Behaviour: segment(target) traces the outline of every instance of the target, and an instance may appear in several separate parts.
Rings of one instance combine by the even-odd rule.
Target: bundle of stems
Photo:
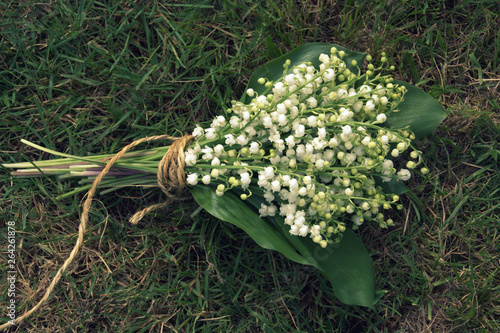
[[[20,142],[39,150],[61,158],[48,160],[3,164],[4,167],[15,169],[11,174],[17,177],[57,176],[59,179],[80,178],[78,182],[79,186],[57,197],[59,199],[72,196],[79,193],[88,191],[92,186],[93,181],[102,171],[106,164],[115,154],[110,154],[80,157],[55,151],[23,139]],[[100,184],[100,187],[105,188],[100,194],[105,194],[120,188],[133,186],[148,187],[158,187],[157,178],[158,164],[165,154],[169,150],[170,146],[164,146],[141,150],[124,154],[112,167]]]

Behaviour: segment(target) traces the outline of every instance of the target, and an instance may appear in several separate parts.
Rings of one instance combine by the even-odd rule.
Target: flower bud
[[[414,169],[416,166],[415,162],[411,161],[408,161],[406,165],[408,169]]]
[[[387,117],[386,115],[382,113],[382,114],[377,115],[376,120],[377,118],[377,122],[382,123],[386,121]]]
[[[211,183],[210,182],[211,180],[210,175],[204,175],[202,178],[202,180],[203,184],[207,185]]]

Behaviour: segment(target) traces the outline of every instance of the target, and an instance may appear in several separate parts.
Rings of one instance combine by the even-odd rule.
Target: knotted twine
[[[180,197],[185,186],[185,170],[184,172],[185,159],[184,148],[195,138],[191,135],[186,135],[180,138],[167,135],[160,135],[143,138],[135,141],[125,147],[111,159],[107,163],[105,167],[95,179],[91,188],[87,193],[80,219],[78,237],[73,249],[68,257],[55,275],[41,300],[30,310],[14,320],[14,324],[18,324],[28,317],[34,312],[39,309],[48,298],[59,281],[62,275],[75,258],[79,250],[83,244],[83,238],[87,226],[89,213],[93,197],[99,185],[104,177],[115,163],[130,149],[144,142],[159,140],[169,140],[173,141],[167,152],[163,157],[158,166],[157,179],[158,185],[167,197],[166,201],[162,203],[149,206],[137,212],[130,218],[130,222],[135,225],[148,213],[155,210],[170,204]],[[10,321],[0,326],[0,330],[4,329],[10,326]]]

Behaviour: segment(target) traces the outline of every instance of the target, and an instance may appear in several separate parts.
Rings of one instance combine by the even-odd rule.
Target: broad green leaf
[[[282,236],[282,231],[278,229],[271,223],[260,218],[259,215],[232,192],[227,192],[222,196],[217,196],[213,187],[202,185],[188,187],[197,203],[213,216],[221,220],[235,225],[242,229],[260,246],[264,248],[278,251],[290,259],[299,263],[311,265],[311,263],[298,253],[289,241]]]
[[[360,239],[350,230],[346,230],[340,244],[328,246],[325,250],[312,242],[311,238],[293,236],[289,234],[288,227],[281,216],[260,218],[256,211],[264,200],[261,196],[254,195],[244,202],[238,196],[231,192],[227,192],[221,197],[217,196],[214,189],[209,186],[199,185],[189,188],[197,202],[212,215],[219,219],[233,224],[241,228],[258,244],[264,248],[278,251],[290,259],[302,264],[313,265],[331,282],[334,293],[344,304],[358,305],[372,308],[375,294],[375,282],[373,264]]]
[[[309,238],[305,238],[293,236],[297,241],[301,243],[301,254],[310,261],[314,259],[314,266],[318,268],[328,279],[331,282],[333,291],[339,300],[345,304],[365,306],[374,309],[373,305],[375,297],[375,274],[372,260],[369,255],[360,238],[350,229],[345,229],[341,242],[336,245],[330,245],[323,249],[316,244]]]
[[[281,228],[283,237],[287,239],[302,256],[322,273],[331,283],[333,291],[340,301],[346,304],[365,306],[373,309],[373,304],[375,297],[375,276],[373,263],[361,240],[355,234],[352,230],[348,229],[344,232],[343,237],[340,244],[330,245],[324,249],[317,245],[308,237],[300,237],[294,236],[289,233],[289,226],[285,224],[281,215],[265,219],[274,220],[275,225]],[[260,203],[265,201],[258,195],[254,195],[254,200],[247,202],[256,208],[260,207]],[[258,193],[258,189],[252,189],[253,193]]]
[[[346,56],[343,58],[348,68],[356,74],[359,70],[350,64],[355,59],[360,66],[365,58],[366,53],[351,51],[341,46],[327,43],[308,43],[299,46],[290,52],[285,54],[266,64],[255,71],[252,75],[245,91],[249,88],[253,88],[256,92],[260,94],[265,91],[265,87],[257,82],[258,79],[262,77],[272,81],[278,80],[283,74],[284,69],[283,65],[287,59],[291,61],[290,68],[305,62],[310,62],[316,67],[320,65],[319,57],[322,53],[330,55],[332,47],[336,47],[339,50],[346,52]],[[240,100],[244,103],[248,103],[252,100],[245,92]]]
[[[356,236],[352,230],[348,229],[344,231],[342,240],[337,246],[329,245],[324,249],[320,247],[309,238],[299,238],[308,249],[316,261],[315,266],[319,268],[329,280],[331,282],[333,291],[340,301],[346,304],[365,306],[374,309],[375,289],[375,275],[373,263],[360,238]]]
[[[399,112],[391,114],[386,121],[385,126],[398,129],[408,127],[415,133],[417,139],[420,139],[433,132],[446,116],[446,112],[436,100],[431,96],[413,85],[400,81],[394,80],[395,83],[405,86],[408,90],[403,101],[399,106]],[[366,54],[349,50],[339,45],[324,43],[308,43],[300,46],[288,53],[270,62],[256,70],[250,78],[247,88],[253,88],[256,92],[260,94],[265,91],[265,87],[257,82],[259,78],[263,77],[273,81],[278,80],[283,74],[283,65],[287,59],[291,61],[290,68],[304,62],[311,62],[314,66],[318,66],[319,62],[318,58],[321,53],[330,54],[330,49],[335,46],[338,50],[342,50],[347,53],[344,59],[349,69],[356,73],[358,70],[351,65],[351,60],[356,60],[360,66],[362,63]],[[241,99],[242,102],[249,103],[252,99],[244,93]]]
[[[410,130],[415,134],[417,140],[426,136],[433,132],[446,117],[446,112],[438,102],[433,97],[416,87],[405,82],[394,80],[394,83],[405,86],[408,90],[403,101],[399,105],[399,112],[390,114],[385,123],[385,127],[399,129],[409,126]]]

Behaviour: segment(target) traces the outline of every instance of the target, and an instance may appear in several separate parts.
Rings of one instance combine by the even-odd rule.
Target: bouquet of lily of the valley
[[[196,126],[192,132],[181,138],[163,136],[146,138],[130,145],[117,155],[75,157],[52,151],[29,142],[25,143],[63,158],[60,159],[3,165],[17,170],[12,173],[16,176],[55,175],[61,178],[80,177],[79,187],[66,195],[90,190],[89,201],[98,187],[103,188],[100,195],[128,186],[160,186],[167,195],[168,203],[174,202],[179,190],[186,187],[199,205],[216,217],[240,227],[262,247],[278,251],[291,260],[316,267],[330,282],[337,297],[344,303],[373,307],[375,296],[374,270],[370,257],[354,231],[361,227],[387,228],[396,224],[391,217],[391,209],[402,209],[398,196],[408,190],[402,183],[409,179],[414,168],[423,174],[428,172],[424,165],[421,152],[415,148],[414,142],[433,131],[445,117],[445,111],[429,95],[406,83],[395,80],[389,73],[394,69],[384,55],[375,63],[369,55],[350,51],[332,44],[314,43],[304,45],[258,69],[252,76],[241,100],[231,102],[230,108],[214,118],[209,127]],[[127,152],[141,142],[167,138],[173,143],[166,147]],[[145,214],[162,205],[154,205],[132,217],[134,224]]]

